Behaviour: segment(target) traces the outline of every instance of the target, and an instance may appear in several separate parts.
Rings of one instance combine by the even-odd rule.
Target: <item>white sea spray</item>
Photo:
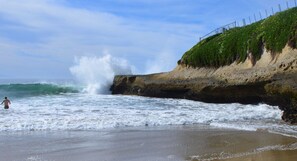
[[[102,57],[85,57],[85,56],[78,58],[75,59],[75,64],[74,66],[70,68],[70,71],[78,81],[80,83],[85,87],[84,90],[85,93],[96,94],[101,93],[99,94],[104,94],[109,93],[109,87],[111,86],[113,79],[115,75],[126,74],[132,74],[131,67],[126,60],[119,58],[112,57],[112,56],[108,54]]]

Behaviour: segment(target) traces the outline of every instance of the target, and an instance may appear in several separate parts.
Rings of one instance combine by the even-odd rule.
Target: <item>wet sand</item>
[[[250,155],[239,157],[232,158],[228,159],[218,160],[219,161],[296,161],[297,159],[297,150],[269,150],[271,151],[266,151],[261,153],[253,154],[255,155]]]
[[[226,129],[214,129],[204,126],[171,126],[167,127],[124,128],[96,131],[56,131],[8,132],[0,132],[0,160],[7,161],[154,161],[211,160],[224,160],[233,161],[242,160],[246,161],[259,160],[267,160],[271,161],[275,160],[290,161],[296,160],[297,156],[297,139],[269,133],[264,131],[251,132]]]

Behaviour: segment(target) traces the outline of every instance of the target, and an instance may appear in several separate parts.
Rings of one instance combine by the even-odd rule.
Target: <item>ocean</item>
[[[50,134],[55,133],[83,132],[83,136],[90,132],[95,133],[99,133],[109,131],[136,129],[162,129],[196,127],[204,129],[219,130],[224,129],[250,132],[263,131],[274,134],[297,138],[297,126],[287,124],[281,120],[282,111],[276,106],[272,106],[264,104],[249,105],[245,105],[237,103],[227,104],[216,104],[180,99],[151,98],[147,97],[118,95],[111,95],[108,90],[102,93],[95,92],[88,87],[71,80],[52,80],[48,81],[26,80],[0,80],[0,96],[9,98],[12,104],[7,111],[3,107],[0,111],[0,132],[2,141],[7,142],[4,146],[14,141],[7,141],[7,136],[14,137],[16,134],[33,133],[40,135],[44,133]],[[68,160],[64,158],[56,159],[41,159],[37,157],[43,156],[44,152],[31,156],[32,150],[29,155],[23,154],[19,157],[26,161],[33,160],[43,161],[48,160]],[[27,135],[20,140],[26,140]],[[167,160],[174,160],[167,156]],[[134,160],[130,158],[122,160]],[[145,160],[156,160],[149,158]],[[20,142],[16,138],[15,142]],[[64,139],[68,137],[63,135]]]
[[[244,105],[236,103],[230,104],[216,104],[206,103],[182,99],[176,99],[150,98],[146,97],[87,93],[82,86],[75,85],[75,83],[55,82],[48,83],[44,82],[28,81],[24,83],[13,80],[14,83],[4,83],[0,84],[0,97],[8,96],[12,103],[10,109],[0,111],[0,131],[32,131],[55,130],[98,130],[110,128],[127,127],[161,126],[172,125],[190,125],[199,124],[221,128],[230,128],[254,131],[258,129],[267,130],[271,132],[297,136],[297,127],[284,123],[281,119],[282,113],[277,106],[270,106],[265,104],[249,105]]]

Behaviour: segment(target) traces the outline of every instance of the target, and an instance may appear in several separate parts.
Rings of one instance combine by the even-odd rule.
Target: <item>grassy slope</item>
[[[197,44],[184,54],[180,62],[178,63],[186,64],[195,67],[217,67],[221,66],[228,65],[236,61],[239,62],[243,62],[247,57],[250,52],[254,61],[258,60],[261,56],[264,45],[265,48],[273,53],[277,53],[282,51],[286,44],[288,44],[295,49],[297,45],[296,41],[297,39],[297,7],[278,13],[275,15],[263,20],[244,27],[239,27],[229,30],[222,34],[215,35],[203,40]]]

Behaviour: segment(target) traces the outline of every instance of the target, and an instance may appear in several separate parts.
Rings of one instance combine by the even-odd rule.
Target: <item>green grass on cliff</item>
[[[297,7],[281,12],[260,21],[244,27],[239,27],[231,29],[221,34],[214,35],[203,40],[194,46],[188,51],[184,55],[179,63],[189,65],[195,67],[218,67],[231,64],[236,61],[239,62],[243,62],[247,57],[251,53],[253,60],[256,61],[260,58],[264,47],[273,53],[277,53],[281,52],[284,47],[288,44],[295,49],[297,45]]]

